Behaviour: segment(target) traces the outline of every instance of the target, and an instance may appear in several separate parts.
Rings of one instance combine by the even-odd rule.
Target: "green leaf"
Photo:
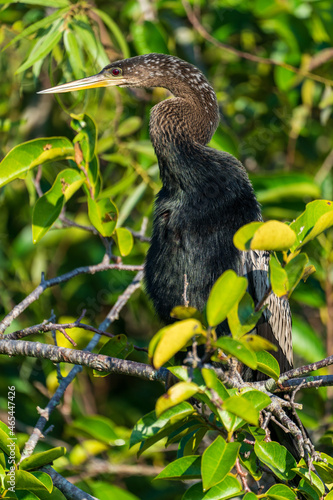
[[[199,426],[190,432],[187,432],[185,436],[183,436],[180,442],[177,455],[177,458],[180,458],[184,456],[194,455],[198,447],[202,441],[209,429],[208,427]]]
[[[12,453],[14,453],[15,463],[16,463],[20,460],[21,454],[20,456],[20,451],[15,441],[13,441],[11,437],[11,433],[8,428],[6,428],[6,431],[0,428],[0,448],[8,457],[11,456],[12,458]]]
[[[142,120],[140,117],[136,116],[131,116],[133,117],[128,118],[121,123],[120,124],[117,130],[117,136],[121,138],[131,135],[138,131],[142,126]]]
[[[201,478],[201,456],[195,455],[183,457],[174,461],[166,466],[163,471],[158,474],[155,479],[162,479],[191,480]]]
[[[259,411],[260,411],[266,407],[271,403],[271,401],[270,397],[266,394],[264,392],[249,388],[245,388],[247,389],[244,389],[241,396],[242,396],[243,400],[247,400],[248,401]]]
[[[156,434],[164,427],[168,425],[172,425],[177,422],[181,421],[185,419],[194,412],[194,408],[188,402],[184,402],[172,408],[163,413],[161,417],[157,418],[155,411],[150,412],[139,420],[134,427],[130,440],[130,447]]]
[[[306,267],[308,263],[308,256],[304,253],[300,253],[291,259],[287,264],[284,269],[287,274],[288,278],[288,295],[289,297],[303,276]]]
[[[31,490],[32,492],[45,491],[51,492],[53,488],[53,484],[51,479],[49,475],[45,473],[41,472],[35,472],[31,473],[23,470],[15,470],[15,489],[20,490]],[[10,479],[8,474],[4,480],[5,489],[10,486]]]
[[[88,213],[90,221],[102,236],[107,237],[112,235],[115,229],[117,223],[118,211],[116,206],[111,199],[106,198],[102,198],[96,201],[89,197],[88,198]]]
[[[305,210],[294,222],[290,224],[290,228],[294,230],[297,236],[297,239],[295,243],[291,248],[293,252],[301,247],[327,229],[333,225],[333,202],[326,200],[317,200],[307,204]]]
[[[157,400],[155,408],[156,416],[158,417],[164,412],[168,409],[192,397],[198,392],[199,388],[196,383],[190,382],[180,382],[170,387],[170,389]]]
[[[200,425],[198,421],[193,419],[189,419],[185,418],[185,423],[181,420],[171,425],[167,425],[161,429],[155,434],[152,437],[148,438],[141,442],[140,448],[138,452],[138,457],[146,450],[152,446],[157,442],[166,437],[168,438],[166,446],[167,446],[175,441],[179,441],[182,435],[183,434],[187,435],[193,428],[197,430]],[[189,453],[192,455],[194,453]]]
[[[277,346],[272,343],[266,339],[258,335],[254,334],[247,334],[249,335],[245,335],[241,338],[241,342],[248,347],[253,351],[258,352],[258,351],[269,350],[277,351],[278,350]]]
[[[73,169],[65,169],[58,174],[50,190],[38,199],[34,207],[32,217],[32,230],[33,242],[36,243],[45,235],[57,219],[61,212],[64,203],[81,187],[84,182],[84,179],[80,173]]]
[[[249,493],[246,493],[242,500],[257,500],[257,496],[252,492],[247,492]]]
[[[223,384],[218,378],[214,369],[202,368],[201,372],[205,382],[208,388],[213,389],[218,395],[221,399],[222,401],[229,398],[230,396],[227,390]]]
[[[298,485],[298,491],[300,491],[303,497],[308,500],[320,500],[321,498],[319,494],[318,496],[317,490],[308,483],[303,479],[301,479]],[[326,494],[325,500],[332,500],[332,495],[330,495],[331,491],[327,496]]]
[[[250,368],[255,370],[257,367],[257,362],[256,357],[254,352],[253,352],[240,341],[232,338],[224,336],[226,337],[221,337],[215,342],[215,346],[220,348],[227,354],[231,355],[235,357],[240,361],[250,367]]]
[[[132,234],[128,229],[124,228],[117,228],[112,236],[116,243],[122,256],[127,256],[131,251],[133,247],[133,238]]]
[[[306,468],[302,468],[296,467],[296,465],[295,464],[291,470],[302,478],[316,491],[320,498],[324,495],[325,491],[325,487],[323,483],[319,477],[312,471],[310,471]]]
[[[40,29],[44,28],[51,24],[52,22],[57,20],[71,8],[66,0],[60,0],[58,4],[68,5],[60,10],[58,10],[38,21],[29,26],[11,40],[2,50],[5,50],[14,44],[21,40],[25,40],[32,34],[36,32]],[[48,3],[46,2],[43,3],[43,0],[40,0],[40,4],[44,6]],[[50,4],[54,7],[54,3],[50,0]]]
[[[63,38],[64,42],[64,46],[72,69],[73,74],[76,79],[80,79],[85,76],[82,64],[82,56],[80,48],[76,38],[72,30],[71,24],[69,23],[67,28],[64,31]]]
[[[297,497],[293,490],[287,486],[282,484],[275,484],[277,485],[273,485],[266,493],[265,496],[270,499],[273,500],[297,500]]]
[[[26,61],[16,70],[15,74],[19,74],[27,69],[39,60],[45,58],[52,50],[62,37],[62,26],[65,21],[61,18],[52,23],[50,27],[48,32],[43,36],[38,38],[36,43],[32,49]]]
[[[227,444],[225,440],[219,435],[208,448],[204,452],[202,458],[202,464],[201,471],[202,469],[203,490],[205,491],[219,483],[226,477],[234,465],[240,448],[240,443],[233,442]]]
[[[67,138],[61,137],[46,138],[36,139],[21,144],[13,148],[5,157],[0,164],[0,188],[15,179],[25,177],[29,170],[41,164],[51,161],[55,161],[69,158],[74,159],[74,149],[72,144]]]
[[[239,338],[254,329],[262,314],[262,311],[256,312],[255,311],[253,300],[249,293],[245,292],[244,296],[242,298],[239,303],[234,306],[229,313],[227,317],[229,326],[233,337],[235,338]]]
[[[72,118],[71,126],[74,130],[78,132],[78,135],[75,137],[74,142],[79,142],[85,162],[90,162],[95,155],[96,146],[97,138],[97,129],[96,124],[92,117],[91,118],[88,114],[76,115],[71,114]]]
[[[252,222],[245,225],[238,230],[235,234],[233,238],[233,242],[236,247],[237,248],[244,251],[251,249],[251,242],[255,233],[264,223],[262,222]]]
[[[22,460],[20,464],[20,470],[26,470],[38,468],[51,463],[58,458],[62,456],[66,453],[66,448],[62,447],[58,447],[51,449],[44,452],[36,453]]]
[[[224,401],[223,405],[223,409],[230,412],[244,420],[254,425],[259,426],[259,412],[254,405],[254,404],[247,399],[245,395],[238,395],[232,396],[228,399]]]
[[[263,373],[264,373],[275,380],[278,380],[280,373],[280,369],[279,365],[277,361],[271,354],[266,351],[260,351],[256,353],[257,361],[257,369]]]
[[[159,340],[153,352],[153,362],[155,368],[160,368],[164,364],[188,343],[189,340],[194,336],[202,333],[202,326],[200,322],[194,319],[188,319],[173,324],[162,329],[157,334]],[[149,346],[149,353],[152,352],[151,346],[154,345],[154,337]]]
[[[159,53],[168,54],[169,52],[166,42],[164,38],[161,33],[161,26],[155,24],[150,21],[145,21],[142,23],[132,23],[131,28],[131,33],[133,37],[133,41],[136,48],[139,54],[145,54],[154,52]]]
[[[80,16],[80,18],[78,17],[73,18],[72,25],[78,39],[82,44],[89,55],[93,64],[101,68],[105,67],[110,62],[101,43],[99,38],[95,34],[91,26],[90,26],[88,18],[85,16]]]
[[[189,306],[177,306],[172,309],[170,315],[173,319],[174,318],[181,320],[192,318],[199,319],[197,320],[202,321],[202,315],[196,308]]]
[[[247,288],[247,282],[246,278],[237,276],[237,274],[232,270],[226,270],[215,283],[210,293],[207,304],[207,318],[209,326],[216,326],[220,323],[225,320],[230,311],[242,298]]]
[[[117,434],[114,429],[114,426],[112,422],[109,418],[98,415],[89,415],[91,416],[81,417],[75,420],[70,426],[70,428],[76,431],[83,431],[84,434],[90,436],[109,445],[115,444],[113,443],[119,439]]]
[[[121,359],[126,359],[133,350],[133,345],[130,341],[129,343],[125,334],[122,334],[115,336],[103,345],[98,354],[100,354]],[[103,371],[93,370],[94,377],[103,377],[109,375],[111,373]]]
[[[289,451],[287,451],[285,447],[276,442],[272,441],[273,442],[256,441],[255,443],[254,450],[258,458],[271,470],[272,470],[277,477],[282,480],[292,480],[295,476],[295,472],[291,469],[296,466],[296,462],[294,458]]]
[[[114,37],[117,41],[122,53],[123,58],[130,58],[130,51],[126,40],[117,23],[112,19],[104,12],[99,9],[94,8],[90,9],[97,14],[101,18],[104,23],[110,30],[113,33]]]
[[[203,491],[203,487],[201,482],[195,484],[188,489],[183,496],[181,500],[222,500],[233,499],[237,497],[242,492],[242,488],[238,480],[234,476],[229,475],[221,482],[215,486],[210,489],[206,492]]]
[[[273,292],[279,297],[287,296],[289,287],[288,277],[287,273],[278,260],[275,256],[271,256],[269,264],[270,272],[270,279]]]
[[[241,465],[247,469],[250,474],[256,481],[260,480],[263,474],[259,467],[258,461],[252,446],[242,442],[242,447],[240,451],[240,457],[239,455]]]
[[[233,240],[236,247],[241,250],[266,250],[275,251],[286,250],[290,248],[296,240],[296,235],[292,229],[288,225],[276,220],[272,220],[265,222],[253,222],[245,225],[236,232]]]

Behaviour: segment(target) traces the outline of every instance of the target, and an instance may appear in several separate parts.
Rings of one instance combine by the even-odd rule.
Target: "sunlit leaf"
[[[162,472],[157,475],[155,479],[172,479],[191,480],[201,478],[201,456],[196,455],[184,457],[174,461],[165,467]]]
[[[269,250],[271,251],[286,250],[292,246],[296,239],[296,235],[292,229],[288,225],[276,220],[271,220],[263,223],[259,222],[253,222],[245,225],[236,232],[234,236],[234,245],[241,250]]]
[[[237,498],[242,491],[242,487],[237,479],[231,475],[227,475],[225,479],[218,484],[214,486],[206,492],[203,491],[203,486],[201,482],[195,484],[190,487],[185,493],[182,498],[182,500],[224,500]]]
[[[51,463],[58,458],[62,456],[66,453],[66,448],[62,447],[57,447],[47,451],[36,453],[22,460],[20,464],[20,470],[26,470],[38,468]]]
[[[231,355],[235,357],[240,361],[248,366],[252,369],[257,369],[257,364],[256,357],[254,353],[240,341],[229,337],[220,337],[215,344],[215,345],[223,350],[227,354]]]
[[[218,436],[208,448],[204,452],[202,458],[202,470],[203,490],[205,491],[222,481],[230,471],[234,465],[239,452],[240,444],[235,442],[231,443],[226,443],[222,436]]]
[[[286,448],[278,443],[273,441],[269,442],[261,441],[260,442],[256,440],[254,450],[258,458],[271,470],[272,470],[277,477],[282,480],[289,480],[295,478],[295,472],[291,469],[296,466],[296,462],[294,458]]]
[[[171,387],[168,391],[159,398],[158,399],[155,406],[156,415],[158,417],[165,411],[171,407],[175,406],[180,403],[192,397],[198,392],[199,388],[197,385],[191,382],[179,382]]]
[[[251,296],[246,291],[239,303],[234,306],[228,314],[227,318],[229,327],[231,331],[233,337],[237,339],[254,329],[262,314],[262,311],[256,312],[255,311],[253,300]]]
[[[203,332],[201,323],[194,319],[187,319],[173,324],[164,328],[158,333],[159,337],[159,340],[155,348],[153,355],[153,365],[158,369],[187,344],[192,337]],[[149,347],[149,352],[151,352],[151,347]],[[151,342],[154,342],[154,337]]]
[[[305,211],[293,222],[289,226],[294,230],[297,236],[297,240],[291,248],[292,252],[304,245],[309,241],[313,239],[326,229],[333,225],[333,202],[326,200],[317,200],[307,204]]]
[[[131,251],[133,247],[133,243],[134,243],[132,234],[128,229],[124,228],[116,228],[113,237],[116,243],[120,253],[123,256],[127,256]]]
[[[130,440],[130,447],[156,434],[164,427],[168,425],[172,425],[177,422],[184,420],[194,412],[194,409],[190,403],[187,402],[183,402],[178,405],[167,410],[158,418],[157,417],[155,411],[150,412],[139,420],[134,427]]]
[[[246,278],[237,276],[235,272],[231,270],[226,270],[215,283],[210,293],[207,304],[207,319],[210,326],[216,326],[224,320],[225,320],[231,309],[240,301],[246,290],[247,286],[247,282]]]
[[[101,235],[105,237],[112,235],[115,229],[117,222],[118,213],[118,209],[110,199],[106,198],[102,198],[96,201],[89,197],[88,198],[88,212],[89,218],[94,227],[98,230]]]
[[[257,359],[257,369],[263,373],[264,373],[275,380],[278,380],[280,373],[280,369],[279,365],[277,361],[271,354],[266,351],[260,351],[256,353]]]
[[[34,207],[32,217],[32,230],[33,242],[36,243],[47,233],[60,214],[64,203],[81,187],[84,182],[84,179],[80,173],[73,169],[65,169],[59,173],[50,189],[42,196],[38,199]]]
[[[32,49],[26,61],[16,70],[16,75],[24,71],[34,64],[37,61],[45,57],[52,50],[62,37],[62,32],[61,27],[64,21],[63,19],[57,19],[52,25],[49,30],[48,33],[38,39],[36,43]]]
[[[5,157],[0,164],[0,187],[18,178],[24,178],[29,170],[39,165],[50,161],[54,161],[64,159],[74,158],[74,149],[72,144],[67,138],[61,137],[45,138],[35,139],[21,144],[13,148]]]

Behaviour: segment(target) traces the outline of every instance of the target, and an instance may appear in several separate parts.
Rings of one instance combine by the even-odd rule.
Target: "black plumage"
[[[183,303],[184,284],[185,276],[188,283],[187,298],[189,305],[203,310],[213,284],[226,269],[234,269],[238,274],[248,276],[249,290],[256,304],[261,300],[268,286],[269,253],[265,252],[240,252],[233,244],[233,237],[238,228],[249,222],[261,220],[260,208],[245,169],[239,161],[230,154],[213,149],[207,146],[219,123],[219,111],[216,96],[210,84],[201,72],[191,64],[172,56],[161,54],[149,54],[111,63],[97,75],[47,90],[42,92],[65,92],[83,88],[116,85],[122,87],[164,87],[173,94],[173,98],[164,100],[152,108],[150,122],[150,135],[158,160],[163,186],[156,198],[152,240],[146,259],[145,272],[146,289],[161,319],[167,323],[171,321],[170,314],[173,307]],[[266,302],[268,306],[256,328],[257,333],[278,345],[278,351],[275,355],[283,372],[292,366],[291,320],[288,301],[271,294]],[[229,333],[224,323],[222,331]]]

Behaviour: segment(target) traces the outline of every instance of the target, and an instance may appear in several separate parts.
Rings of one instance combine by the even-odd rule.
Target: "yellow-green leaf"
[[[153,360],[154,367],[158,369],[164,364],[180,350],[185,347],[189,340],[195,335],[203,333],[202,326],[200,322],[194,319],[188,319],[173,324],[162,329],[158,334],[160,337],[154,351]],[[155,342],[153,338],[151,342]],[[151,352],[150,347],[148,352]]]
[[[39,165],[50,161],[54,161],[64,159],[74,159],[74,149],[72,144],[67,138],[61,137],[45,138],[35,139],[21,144],[13,148],[5,157],[0,164],[0,187],[18,178],[24,178],[29,170]]]
[[[288,225],[276,220],[272,220],[264,223],[260,222],[253,222],[244,226],[237,231],[234,236],[234,245],[241,250],[267,250],[272,251],[287,250],[293,245],[296,240],[296,234]]]
[[[271,256],[269,264],[270,270],[270,279],[272,287],[273,292],[279,297],[285,296],[288,294],[289,286],[288,276],[287,273],[275,256]]]
[[[220,337],[215,344],[215,345],[220,348],[226,353],[235,357],[240,361],[248,366],[252,369],[257,369],[257,363],[255,353],[253,352],[240,341],[229,337]]]
[[[215,283],[210,293],[207,304],[207,319],[210,326],[216,326],[220,323],[225,320],[231,309],[242,299],[247,287],[247,282],[246,278],[237,276],[237,274],[232,270],[226,270]]]
[[[84,182],[84,179],[78,170],[71,169],[65,169],[58,174],[51,188],[42,196],[38,199],[34,207],[32,217],[32,230],[33,242],[36,243],[47,233],[60,214],[64,203],[81,187]]]
[[[92,199],[93,198],[88,197],[88,212],[89,218],[94,227],[97,229],[102,236],[107,237],[112,235],[115,229],[117,221],[118,215],[118,210],[115,204],[111,200],[107,198],[103,198],[97,201]]]
[[[290,228],[294,230],[297,235],[297,239],[295,243],[291,248],[292,252],[298,249],[309,241],[313,239],[329,227],[333,225],[333,202],[328,200],[317,200],[307,204],[305,210],[294,222],[290,224]]]
[[[279,365],[277,361],[271,354],[266,351],[260,351],[256,353],[257,361],[257,369],[264,373],[275,380],[278,380],[280,373],[280,369]]]
[[[171,387],[170,389],[157,400],[155,408],[156,416],[158,417],[166,410],[190,398],[198,392],[199,388],[196,383],[190,382],[179,382]]]
[[[132,234],[128,229],[124,228],[117,228],[112,236],[116,243],[122,256],[127,256],[131,251],[133,247],[133,238]]]

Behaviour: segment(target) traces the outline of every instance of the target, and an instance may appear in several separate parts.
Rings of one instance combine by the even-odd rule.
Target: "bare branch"
[[[138,272],[143,270],[143,265],[135,266],[120,264],[111,264],[108,262],[101,262],[100,264],[88,266],[79,267],[69,272],[51,279],[46,280],[42,277],[41,283],[21,302],[15,306],[12,310],[0,323],[0,333],[4,332],[12,322],[16,318],[32,303],[37,300],[46,289],[67,281],[81,274],[96,274],[94,273],[110,270],[122,270]]]
[[[70,482],[57,472],[51,467],[44,467],[38,470],[47,473],[52,479],[54,485],[64,494],[67,499],[76,500],[98,500],[98,499],[81,490]]]
[[[59,380],[59,386],[47,405],[45,409],[45,415],[40,416],[34,429],[29,439],[26,443],[21,456],[21,460],[32,454],[40,438],[42,437],[43,431],[48,421],[50,415],[60,402],[61,399],[65,391],[70,384],[79,372],[82,371],[82,366],[74,366],[66,377]],[[119,314],[120,308],[117,304],[120,298],[112,308],[110,312],[103,322],[99,325],[101,330],[106,330],[109,326],[115,313]],[[141,271],[139,271],[133,281],[121,296],[131,297],[127,290],[131,289],[132,293],[140,286]],[[100,334],[95,334],[85,349],[86,352],[92,351],[98,343],[100,338]],[[34,345],[30,342],[16,341],[7,341],[10,342],[14,342]],[[57,347],[49,346],[55,349],[59,349]],[[126,303],[124,300],[122,306]],[[0,343],[5,341],[0,341]]]
[[[156,380],[165,381],[167,369],[161,371],[156,370],[149,365],[132,361],[115,358],[82,350],[75,350],[67,348],[34,342],[10,340],[0,340],[0,354],[5,354],[11,356],[22,355],[42,359],[48,359],[54,362],[65,362],[89,367],[99,371],[105,371],[110,373],[130,375],[149,380]]]

